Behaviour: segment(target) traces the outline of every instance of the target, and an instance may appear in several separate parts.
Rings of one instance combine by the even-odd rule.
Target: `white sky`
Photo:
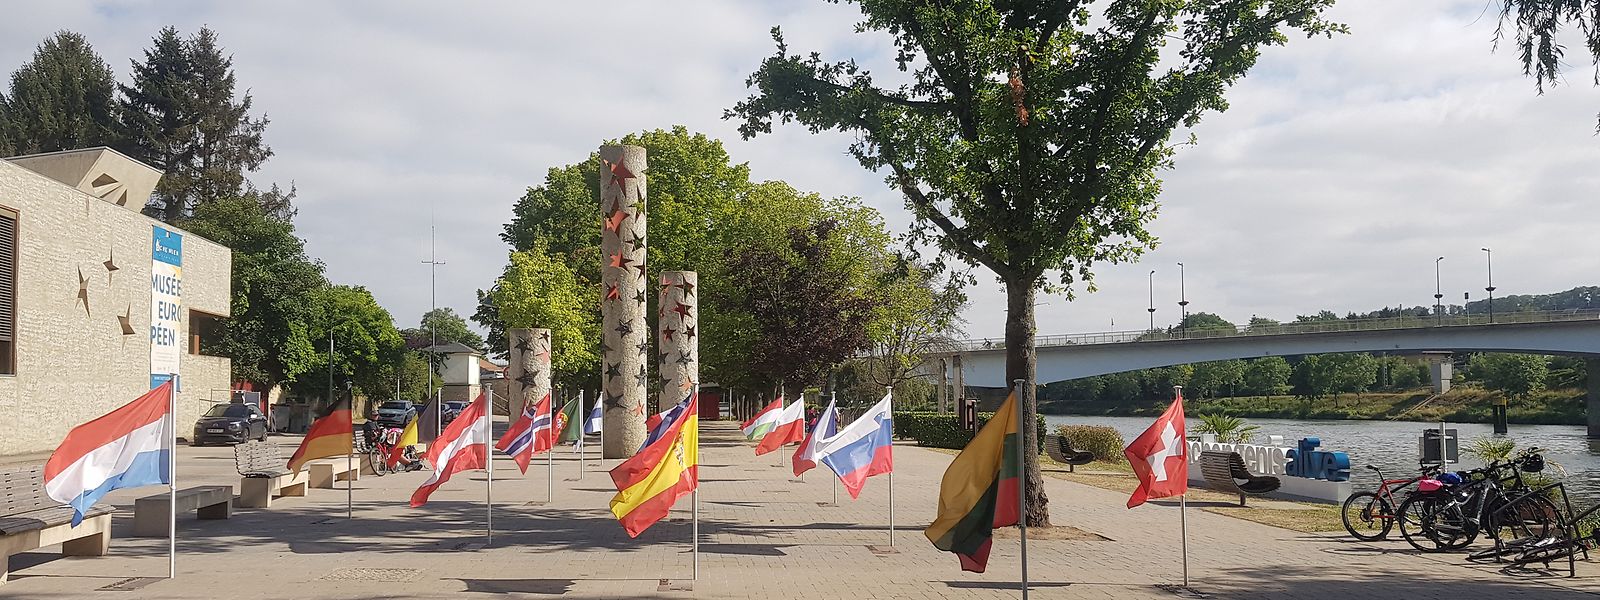
[[[525,187],[540,183],[547,168],[581,161],[606,138],[678,124],[722,139],[736,161],[748,161],[756,179],[783,179],[804,190],[863,197],[902,232],[909,220],[898,195],[844,154],[847,136],[810,134],[794,124],[745,143],[721,112],[747,95],[743,80],[772,49],[767,29],[781,24],[793,51],[822,51],[826,58],[856,57],[880,72],[892,71],[887,36],[853,33],[855,7],[821,2],[709,0],[589,3],[517,2],[236,2],[51,0],[13,6],[0,26],[0,69],[7,73],[28,59],[39,40],[64,27],[84,34],[125,82],[130,64],[162,25],[173,24],[187,34],[209,24],[234,58],[237,77],[272,120],[266,138],[277,154],[253,180],[298,184],[299,232],[336,282],[368,286],[402,326],[413,326],[429,305],[427,257],[430,214],[438,227],[438,302],[468,316],[475,308],[474,290],[489,285],[504,263],[506,248],[497,237]],[[1600,211],[1583,204],[1600,182],[1600,139],[1593,134],[1600,103],[1582,47],[1574,44],[1568,83],[1538,97],[1510,49],[1490,53],[1495,14],[1483,1],[1345,2],[1329,14],[1354,32],[1332,40],[1295,38],[1287,47],[1267,49],[1257,69],[1230,93],[1231,110],[1207,116],[1165,177],[1162,214],[1151,228],[1163,244],[1136,264],[1100,266],[1097,293],[1040,299],[1040,334],[1141,328],[1147,323],[1147,273],[1154,268],[1157,325],[1177,320],[1178,262],[1186,263],[1190,311],[1214,312],[1239,323],[1256,314],[1282,319],[1326,308],[1339,312],[1432,303],[1434,258],[1441,256],[1446,301],[1484,294],[1484,246],[1493,247],[1496,294],[1546,293],[1595,282]],[[1004,294],[982,270],[967,317],[971,337],[1002,336]]]

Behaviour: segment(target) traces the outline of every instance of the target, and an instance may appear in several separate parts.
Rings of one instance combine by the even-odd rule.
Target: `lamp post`
[[[1180,300],[1181,316],[1180,327],[1181,337],[1186,338],[1187,320],[1187,306],[1185,280],[1184,263],[1178,262],[1180,269]]]
[[[1149,330],[1153,332],[1155,328],[1153,319],[1156,308],[1154,307],[1153,296],[1153,276],[1156,270],[1151,270],[1148,277],[1149,283],[1149,308],[1147,309],[1149,313]]]
[[[1488,304],[1489,322],[1494,323],[1493,293],[1496,288],[1493,286],[1492,277],[1492,250],[1486,246],[1480,249],[1486,253],[1487,273],[1487,284],[1485,288],[1488,295],[1487,300]]]
[[[1435,263],[1436,271],[1436,292],[1434,296],[1436,300],[1435,308],[1436,322],[1437,325],[1442,325],[1442,294],[1440,282],[1440,262],[1445,258],[1441,256],[1437,258]]]
[[[424,407],[435,402],[436,398],[434,377],[435,373],[435,362],[438,358],[437,348],[437,322],[429,322],[430,336],[430,346],[428,350],[427,360],[429,381],[427,396],[424,401]],[[436,270],[438,266],[447,263],[436,259],[435,227],[430,213],[430,258],[421,262],[430,266],[430,300],[431,308],[430,313],[437,310],[436,289]],[[431,428],[430,436],[436,436],[441,428],[442,412],[442,407],[434,406],[434,412],[435,418]],[[431,442],[434,438],[430,437],[427,441]]]

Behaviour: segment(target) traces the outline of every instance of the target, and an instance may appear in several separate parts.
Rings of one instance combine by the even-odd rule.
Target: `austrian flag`
[[[1144,432],[1128,445],[1124,452],[1140,482],[1126,505],[1131,508],[1141,505],[1149,499],[1183,495],[1187,490],[1187,444],[1185,440],[1185,424],[1182,398],[1180,391],[1171,406]]]

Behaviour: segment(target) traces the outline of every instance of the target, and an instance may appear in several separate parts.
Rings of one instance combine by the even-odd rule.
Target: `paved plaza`
[[[554,460],[555,496],[546,504],[545,460],[537,457],[525,477],[504,457],[495,463],[493,542],[484,546],[484,472],[458,475],[422,509],[407,508],[406,497],[427,475],[422,472],[363,478],[354,485],[354,519],[346,519],[344,490],[313,489],[306,498],[282,498],[269,509],[238,509],[229,521],[199,521],[180,517],[178,579],[156,579],[166,574],[166,538],[131,538],[133,498],[156,492],[155,488],[115,492],[108,500],[117,507],[111,556],[62,559],[52,548],[11,557],[11,582],[0,586],[3,598],[285,598],[519,598],[1016,598],[1018,544],[1011,530],[997,538],[986,575],[961,572],[953,555],[935,550],[920,534],[934,516],[938,481],[951,455],[908,446],[896,447],[896,529],[890,550],[886,477],[871,478],[861,498],[852,502],[840,489],[840,507],[828,506],[833,488],[822,470],[796,483],[772,455],[756,458],[730,422],[703,425],[700,577],[692,582],[689,498],[682,499],[671,517],[633,541],[606,510],[613,488],[595,460],[580,481],[577,457],[561,449]],[[1506,574],[1491,566],[1467,566],[1458,555],[1426,556],[1413,553],[1400,541],[1364,545],[1333,536],[1303,534],[1198,510],[1189,511],[1192,587],[1209,597],[1250,599],[1475,598],[1578,598],[1600,593],[1600,569],[1582,568],[1578,578]],[[1164,501],[1129,511],[1124,494],[1051,478],[1048,483],[1053,521],[1092,534],[1029,539],[1030,571],[1038,598],[1181,598],[1157,586],[1179,582],[1178,509]],[[183,448],[179,474],[184,485],[238,484],[229,448]],[[299,438],[274,437],[288,452]]]

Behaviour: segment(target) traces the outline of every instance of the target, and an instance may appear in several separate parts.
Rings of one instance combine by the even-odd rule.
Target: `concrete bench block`
[[[336,481],[357,480],[365,462],[357,458],[348,459],[341,457],[330,459],[324,459],[308,463],[308,470],[310,487],[324,489],[333,488]]]
[[[198,486],[177,491],[177,512],[195,511],[199,519],[230,519],[233,492],[230,486]],[[145,537],[167,536],[169,512],[167,492],[136,499],[135,505],[134,535]]]

